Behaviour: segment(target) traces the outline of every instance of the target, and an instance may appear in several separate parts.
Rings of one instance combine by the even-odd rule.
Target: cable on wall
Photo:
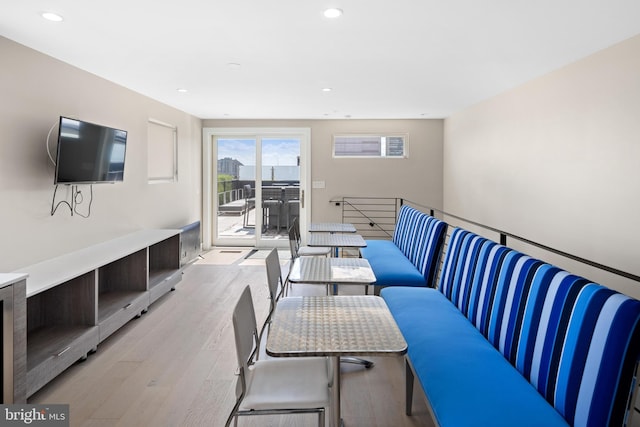
[[[56,183],[54,190],[51,209],[51,217],[55,214],[60,205],[66,205],[69,209],[71,216],[77,215],[83,218],[89,218],[91,214],[91,209],[93,198],[93,185],[89,185],[90,196],[88,200],[88,205],[85,213],[78,210],[78,206],[81,206],[85,201],[84,195],[77,185],[70,185],[71,195],[71,201],[66,200],[62,200],[56,203],[56,197],[59,185]]]
[[[72,195],[73,199],[73,211],[79,216],[85,218],[89,218],[91,214],[91,207],[93,199],[93,185],[89,185],[90,192],[90,196],[86,213],[84,214],[78,211],[78,206],[82,204],[85,200],[81,192],[78,188],[78,186],[73,186],[76,187],[75,194]]]

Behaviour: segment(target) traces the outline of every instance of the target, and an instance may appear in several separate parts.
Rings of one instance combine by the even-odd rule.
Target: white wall
[[[2,60],[0,71],[0,272],[9,271],[142,228],[178,227],[199,219],[201,214],[201,120],[6,39],[0,37],[0,53]],[[129,131],[124,183],[111,185],[105,184],[95,185],[91,215],[87,220],[70,214],[62,205],[54,216],[50,215],[53,192],[54,169],[45,149],[46,134],[61,114]],[[178,126],[179,181],[175,183],[148,185],[147,180],[147,156],[154,154],[147,151],[147,122],[149,117]],[[56,127],[49,145],[54,155],[56,146]],[[88,186],[82,188],[85,201],[89,198]],[[67,191],[61,186],[60,196]]]
[[[640,35],[453,115],[445,121],[444,140],[444,207],[446,211],[505,230],[564,251],[640,276],[640,224],[637,219],[640,205]],[[524,251],[636,296],[640,296],[640,285],[600,274],[593,270],[525,248]]]
[[[203,120],[203,127],[229,127],[233,128],[250,127],[306,127],[311,129],[311,181],[325,181],[325,189],[311,189],[312,199],[312,221],[341,221],[341,209],[330,203],[333,198],[348,196],[403,198],[426,206],[442,208],[442,154],[443,120],[353,120]],[[408,159],[357,159],[349,158],[337,159],[332,157],[333,134],[353,134],[354,133],[400,133],[408,135]]]

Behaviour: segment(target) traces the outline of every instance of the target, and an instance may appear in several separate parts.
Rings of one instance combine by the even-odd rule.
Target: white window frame
[[[148,128],[147,153],[148,158],[147,177],[149,184],[168,183],[174,183],[178,181],[178,147],[177,126],[157,120],[153,118],[148,118]],[[153,133],[158,140],[155,140],[151,131],[152,127],[155,129]]]
[[[386,158],[391,159],[408,158],[408,136],[405,134],[392,133],[378,134],[366,134],[337,134],[333,136],[332,147],[332,154],[333,158]],[[353,154],[339,154],[336,151],[338,145],[337,140],[346,138],[351,139],[357,144],[359,138],[364,142],[367,140],[379,139],[380,143],[380,154],[363,155]],[[392,138],[402,138],[402,155],[389,155],[387,147],[387,142]]]

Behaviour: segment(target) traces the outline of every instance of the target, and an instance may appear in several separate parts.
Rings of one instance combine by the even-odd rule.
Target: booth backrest
[[[447,228],[446,223],[407,205],[403,205],[399,211],[393,238],[393,242],[424,276],[426,280],[427,286],[434,286],[443,244]]]
[[[572,426],[624,425],[635,383],[635,373],[640,353],[640,301],[599,285],[462,229],[458,228],[452,232],[440,276],[439,289],[538,391]]]

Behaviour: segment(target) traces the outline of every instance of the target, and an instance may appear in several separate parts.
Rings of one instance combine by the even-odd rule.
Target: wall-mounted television
[[[124,171],[127,135],[126,131],[61,116],[59,124],[58,141],[56,160],[55,184],[84,184],[121,182],[124,178]]]

